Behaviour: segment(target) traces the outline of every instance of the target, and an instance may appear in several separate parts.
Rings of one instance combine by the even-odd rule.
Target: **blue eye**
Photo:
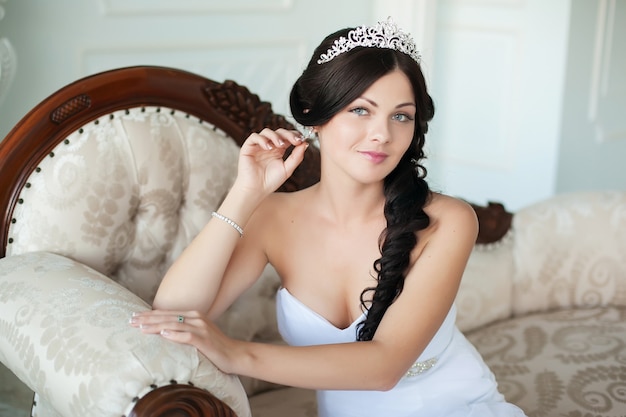
[[[362,107],[357,107],[350,110],[350,111],[355,114],[361,116],[368,114],[368,110]]]
[[[407,114],[402,113],[398,113],[393,116],[392,119],[400,122],[404,122],[413,121],[414,119],[414,118]]]

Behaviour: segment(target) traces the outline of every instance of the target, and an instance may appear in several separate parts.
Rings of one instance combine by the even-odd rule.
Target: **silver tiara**
[[[392,49],[407,54],[419,64],[421,58],[414,41],[410,35],[400,30],[390,16],[387,21],[379,22],[375,25],[370,27],[366,26],[360,26],[348,32],[347,37],[341,37],[335,41],[332,47],[328,49],[326,53],[320,55],[317,63],[322,64],[330,61],[341,54],[349,51],[357,47],[372,47]]]

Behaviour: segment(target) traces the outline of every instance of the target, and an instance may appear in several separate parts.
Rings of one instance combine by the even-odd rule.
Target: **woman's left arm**
[[[413,262],[407,274],[403,291],[395,302],[388,309],[371,341],[328,345],[297,347],[238,341],[226,336],[202,314],[191,312],[158,311],[135,322],[147,333],[159,333],[170,340],[195,346],[224,372],[248,376],[284,385],[315,389],[385,390],[394,387],[424,350],[442,324],[454,301],[464,269],[476,239],[478,224],[473,209],[467,204],[449,197],[441,197],[428,213],[433,221],[432,230],[420,251],[413,254]],[[172,318],[179,313],[185,317],[184,323],[178,323]]]

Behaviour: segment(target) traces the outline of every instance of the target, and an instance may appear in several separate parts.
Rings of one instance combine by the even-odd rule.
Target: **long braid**
[[[364,341],[372,339],[385,312],[401,293],[403,289],[405,276],[410,264],[410,255],[417,242],[417,232],[426,228],[430,223],[430,219],[423,209],[430,195],[429,187],[425,180],[426,170],[419,162],[423,157],[421,146],[417,146],[418,152],[407,152],[395,170],[386,177],[384,184],[384,192],[386,200],[384,210],[387,226],[379,238],[381,257],[375,261],[373,266],[376,273],[378,282],[375,287],[366,288],[361,295],[361,304],[368,312],[366,319],[359,324],[357,340]],[[372,300],[367,300],[366,295],[373,291]]]

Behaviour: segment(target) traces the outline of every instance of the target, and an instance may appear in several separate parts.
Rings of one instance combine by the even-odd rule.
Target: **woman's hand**
[[[238,176],[235,184],[245,190],[256,192],[261,192],[267,196],[280,187],[292,174],[296,168],[302,161],[308,145],[299,132],[283,129],[272,130],[267,128],[258,133],[251,134],[242,145],[239,158],[238,171]],[[287,158],[283,160],[284,153],[290,145],[294,145],[294,149]]]
[[[236,347],[239,342],[226,336],[217,326],[204,315],[195,311],[180,312],[161,310],[151,310],[132,314],[130,321],[131,326],[138,328],[145,334],[159,334],[163,337],[178,343],[191,345],[195,347],[223,372],[232,373],[231,364],[235,359]]]

